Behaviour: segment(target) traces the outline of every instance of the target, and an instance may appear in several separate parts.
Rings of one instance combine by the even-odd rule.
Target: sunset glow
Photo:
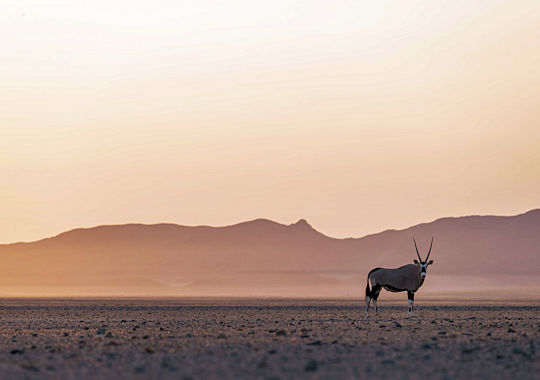
[[[450,2],[414,1],[317,1],[160,1],[4,1],[0,7],[0,176],[0,242],[29,241],[47,237],[75,227],[132,222],[225,225],[262,217],[289,224],[303,217],[324,234],[337,237],[360,236],[389,228],[401,228],[447,215],[490,214],[517,214],[540,205],[540,75],[540,3],[536,1],[454,1]]]

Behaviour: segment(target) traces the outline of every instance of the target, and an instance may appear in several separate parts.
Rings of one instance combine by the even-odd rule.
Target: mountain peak
[[[312,226],[304,219],[300,219],[295,223],[293,223],[288,226],[293,227],[294,227],[298,229],[313,230],[314,230]]]
[[[317,231],[304,218],[289,224],[260,219],[222,227],[198,226],[189,227],[170,224],[142,225],[138,224],[99,226],[87,229],[78,229],[41,241],[0,246],[3,268],[2,295],[94,295],[113,296],[121,293],[139,296],[241,296],[251,295],[348,297],[357,286],[358,276],[379,265],[397,267],[415,257],[412,235],[416,235],[422,254],[426,253],[431,235],[435,237],[432,255],[436,263],[431,272],[435,281],[428,281],[425,290],[467,292],[469,279],[481,279],[482,291],[510,291],[527,286],[527,298],[540,299],[540,285],[536,269],[540,264],[540,234],[540,210],[532,210],[523,216],[505,217],[461,217],[421,224],[402,230],[389,231],[357,239],[337,239],[328,237]]]

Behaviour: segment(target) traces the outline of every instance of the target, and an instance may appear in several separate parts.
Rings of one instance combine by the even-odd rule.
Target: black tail
[[[374,272],[382,268],[376,268],[372,270],[368,273],[367,279],[366,292],[366,297],[369,296],[371,296],[371,291],[369,283],[370,279],[370,275]]]

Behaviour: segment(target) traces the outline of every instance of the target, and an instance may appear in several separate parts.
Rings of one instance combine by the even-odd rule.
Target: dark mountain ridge
[[[430,268],[425,287],[428,292],[442,289],[448,291],[463,289],[466,281],[483,289],[515,289],[521,287],[537,292],[540,287],[540,209],[514,216],[474,216],[443,218],[400,230],[389,230],[359,238],[335,239],[318,232],[304,218],[288,226],[265,219],[258,219],[224,227],[184,226],[173,224],[139,224],[109,225],[71,230],[53,237],[33,242],[0,245],[0,254],[3,264],[0,289],[4,294],[53,295],[61,294],[72,295],[221,295],[346,296],[360,293],[368,269],[379,266],[394,267],[409,263],[416,257],[412,237],[416,237],[422,257],[426,255],[432,235],[435,239],[431,257],[436,263]]]

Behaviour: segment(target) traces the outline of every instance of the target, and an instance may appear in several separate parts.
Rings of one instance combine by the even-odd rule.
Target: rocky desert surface
[[[339,300],[280,300],[108,299],[0,299],[0,379],[296,379],[300,378],[331,379],[365,378],[378,379],[539,379],[538,349],[540,333],[540,304],[532,301],[511,303],[471,301],[464,303],[448,301],[416,301],[417,308],[415,317],[407,318],[406,302],[379,302],[380,312],[364,318],[363,301]]]

